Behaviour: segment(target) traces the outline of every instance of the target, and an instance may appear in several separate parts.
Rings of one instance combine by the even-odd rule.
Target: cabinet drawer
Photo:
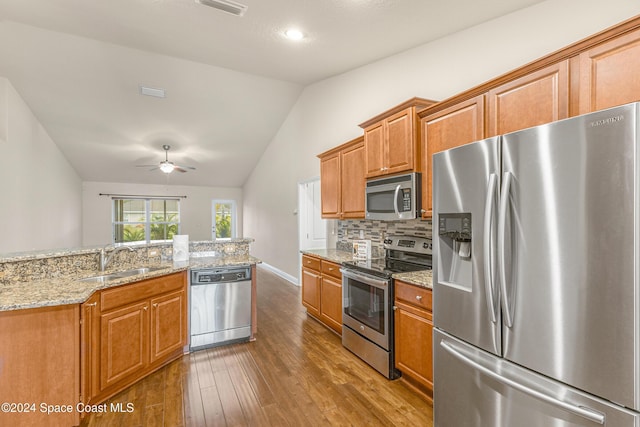
[[[303,267],[314,270],[319,271],[320,271],[320,266],[321,262],[320,259],[306,255],[303,255],[302,264]]]
[[[342,279],[342,276],[340,270],[340,265],[337,264],[332,262],[326,261],[322,260],[324,261],[321,261],[321,270],[322,274],[331,276],[337,279]]]
[[[103,312],[120,306],[175,290],[178,290],[184,287],[186,282],[186,271],[152,278],[106,290],[101,292],[101,311]]]
[[[432,311],[432,291],[429,289],[413,285],[403,282],[395,281],[395,299],[420,308],[430,311]]]

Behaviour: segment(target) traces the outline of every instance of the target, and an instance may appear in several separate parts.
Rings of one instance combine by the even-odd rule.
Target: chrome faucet
[[[105,257],[106,252],[107,248],[112,245],[105,245],[100,251],[99,264],[100,262],[100,271],[104,271],[109,263],[112,259],[115,253],[119,252],[120,250],[127,249],[130,251],[134,252],[133,248],[129,246],[119,246],[114,248],[110,255]]]

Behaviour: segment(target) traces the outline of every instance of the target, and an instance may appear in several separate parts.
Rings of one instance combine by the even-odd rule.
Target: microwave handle
[[[398,197],[401,187],[401,186],[399,183],[396,187],[394,194],[394,200],[393,202],[394,210],[397,216],[400,217],[400,214],[397,202],[398,202]]]

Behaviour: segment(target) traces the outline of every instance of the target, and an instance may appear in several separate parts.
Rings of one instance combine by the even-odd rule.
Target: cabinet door
[[[415,162],[414,155],[416,150],[416,146],[414,124],[414,108],[408,108],[386,119],[385,163],[385,174],[389,174],[413,170]]]
[[[148,310],[149,301],[128,305],[122,308],[101,315],[100,371],[100,387],[102,391],[112,385],[145,368],[148,364]]]
[[[322,218],[340,218],[341,208],[340,202],[341,198],[340,172],[340,152],[336,153],[321,159],[321,196]]]
[[[364,133],[366,176],[366,178],[384,175],[386,172],[384,168],[385,164],[384,156],[385,154],[385,133],[384,120],[365,129]]]
[[[579,109],[578,114],[583,114],[623,104],[640,100],[640,30],[636,30],[624,36],[613,39],[586,51],[579,55],[580,68],[579,89]]]
[[[361,142],[349,148],[345,148],[341,155],[341,192],[342,218],[365,218],[365,200],[365,162],[364,143]]]
[[[567,118],[569,113],[569,90],[568,61],[562,61],[507,83],[497,88],[490,90],[488,94],[489,110],[489,136],[499,135]]]
[[[340,334],[342,333],[342,284],[340,280],[330,276],[323,275],[321,283],[321,320],[328,326]]]
[[[187,341],[186,308],[186,299],[184,291],[180,291],[151,299],[151,321],[150,334],[151,344],[150,363],[153,363],[184,347]]]
[[[320,318],[320,291],[321,293],[320,282],[321,278],[318,272],[304,268],[302,270],[302,303],[307,309],[308,313],[316,317]]]
[[[99,318],[97,305],[99,298],[99,293],[95,293],[91,298],[81,305],[81,310],[80,312],[81,320],[81,392],[82,402],[88,404],[91,400],[98,392],[98,356],[99,328],[97,322]]]
[[[430,394],[433,389],[433,372],[432,339],[433,322],[430,313],[413,310],[409,306],[396,302],[395,319],[395,366],[406,376],[417,382]]]
[[[425,117],[421,120],[422,128],[422,150],[424,154],[422,173],[423,198],[422,203],[424,217],[432,217],[432,156],[436,153],[485,138],[485,96],[481,95]]]

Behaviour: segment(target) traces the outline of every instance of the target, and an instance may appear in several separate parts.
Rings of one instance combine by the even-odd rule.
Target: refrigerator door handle
[[[528,395],[552,405],[558,407],[601,425],[605,424],[605,415],[599,412],[587,407],[575,405],[561,400],[529,387],[511,379],[505,377],[482,365],[461,352],[449,343],[442,340],[440,344],[449,354],[461,362],[486,375],[494,380]]]
[[[497,323],[496,303],[494,301],[494,296],[495,292],[494,285],[494,273],[493,268],[495,251],[494,253],[492,234],[493,227],[492,226],[493,221],[497,184],[497,175],[492,172],[489,177],[485,202],[484,217],[484,273],[486,296],[492,323]]]
[[[509,307],[509,301],[507,290],[506,260],[505,247],[506,221],[509,205],[509,196],[513,175],[509,172],[505,172],[503,176],[503,182],[501,192],[501,196],[498,223],[498,261],[500,277],[500,286],[502,306],[505,316],[506,327],[513,328],[513,315],[512,311]]]

